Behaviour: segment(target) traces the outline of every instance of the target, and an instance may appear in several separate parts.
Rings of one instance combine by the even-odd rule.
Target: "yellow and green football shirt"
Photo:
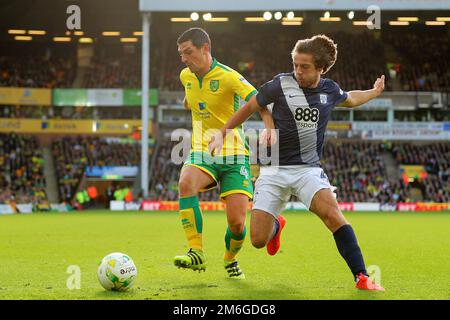
[[[185,94],[188,106],[191,110],[193,123],[192,142],[191,152],[209,154],[208,145],[210,138],[214,133],[213,130],[221,129],[225,124],[240,107],[240,99],[248,101],[257,91],[243,76],[231,68],[220,63],[214,58],[213,62],[208,72],[201,78],[199,78],[187,68],[183,69],[180,74],[180,79],[185,89]],[[226,138],[224,145],[220,153],[214,156],[244,155],[248,157],[249,153],[241,127],[233,129],[233,134]]]

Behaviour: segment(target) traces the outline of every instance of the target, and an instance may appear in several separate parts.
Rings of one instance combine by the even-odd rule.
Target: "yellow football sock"
[[[179,198],[180,215],[181,221],[188,241],[189,247],[194,249],[203,250],[202,239],[202,229],[203,225],[202,214],[200,209],[198,197],[196,196],[189,197]]]
[[[245,239],[246,233],[246,228],[244,225],[244,229],[241,234],[237,235],[231,232],[229,228],[227,228],[225,236],[225,241],[226,249],[224,257],[224,260],[228,261],[232,261],[240,250],[243,245]]]

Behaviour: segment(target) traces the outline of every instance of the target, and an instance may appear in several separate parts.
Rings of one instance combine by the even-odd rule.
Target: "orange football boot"
[[[360,274],[356,276],[356,287],[357,289],[375,291],[385,291],[385,289],[371,280],[370,278],[362,273],[360,273]]]
[[[286,220],[283,216],[279,215],[277,219],[279,223],[279,228],[277,234],[273,236],[273,237],[267,244],[267,251],[269,255],[275,255],[278,251],[280,247],[280,238],[281,232],[286,224]]]

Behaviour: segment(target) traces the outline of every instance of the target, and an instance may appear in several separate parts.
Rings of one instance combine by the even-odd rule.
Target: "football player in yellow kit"
[[[190,154],[181,171],[179,182],[179,196],[180,216],[190,249],[186,254],[174,257],[174,264],[178,267],[201,271],[206,269],[206,258],[204,253],[202,240],[203,226],[202,214],[199,204],[198,193],[220,186],[220,197],[225,201],[228,226],[225,233],[225,243],[224,266],[230,278],[241,279],[245,277],[236,260],[236,256],[243,244],[246,234],[245,219],[249,201],[253,197],[248,148],[241,127],[234,129],[231,139],[226,141],[223,149],[218,154],[210,155],[208,148],[209,132],[220,129],[240,107],[240,99],[247,101],[258,92],[241,74],[217,61],[211,54],[211,41],[206,31],[200,28],[191,28],[180,35],[177,42],[181,60],[187,66],[181,71],[180,78],[185,90],[184,106],[192,111],[193,130]],[[264,121],[273,121],[267,109],[262,109],[260,113]]]

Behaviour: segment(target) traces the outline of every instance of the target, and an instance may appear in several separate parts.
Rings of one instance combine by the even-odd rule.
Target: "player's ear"
[[[208,43],[204,43],[202,47],[203,51],[202,49],[203,53],[209,53],[210,51],[210,45]]]
[[[326,67],[321,67],[317,68],[321,75],[324,74],[325,68]]]

